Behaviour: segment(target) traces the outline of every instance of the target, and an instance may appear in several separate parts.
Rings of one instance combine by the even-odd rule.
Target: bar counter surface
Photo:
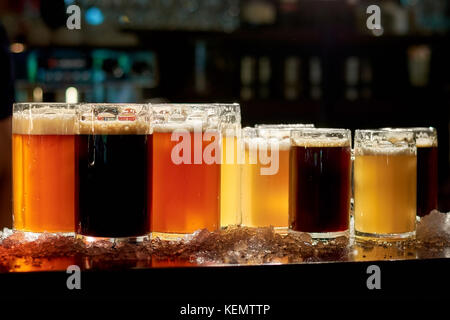
[[[322,299],[331,300],[352,298],[363,299],[391,299],[399,298],[426,299],[448,299],[450,282],[450,215],[435,211],[418,222],[416,239],[401,242],[357,241],[352,237],[342,237],[326,242],[315,242],[306,234],[281,236],[269,228],[232,228],[224,231],[210,232],[202,229],[189,239],[171,242],[154,239],[137,244],[116,244],[108,242],[84,243],[74,238],[44,234],[31,240],[21,233],[4,230],[0,244],[0,272],[1,296],[8,299],[47,298],[69,299],[104,298],[150,299],[172,304],[174,315],[183,303],[203,302],[214,303],[230,302],[263,303],[267,300],[284,307],[288,301],[303,299]],[[68,287],[77,272],[80,277],[80,289]],[[74,271],[68,266],[76,266],[81,272]],[[296,307],[290,304],[284,311]]]

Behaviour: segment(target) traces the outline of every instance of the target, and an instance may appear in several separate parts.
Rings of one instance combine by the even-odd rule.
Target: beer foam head
[[[271,138],[256,137],[252,138],[245,138],[244,141],[246,150],[247,149],[265,149],[270,150],[274,147],[276,147],[281,151],[285,151],[289,150],[291,145],[289,139],[281,139]]]
[[[350,141],[347,139],[335,139],[325,138],[321,139],[317,138],[312,139],[298,138],[293,138],[292,141],[292,146],[298,146],[307,148],[310,147],[350,147]]]
[[[155,105],[152,105],[152,127],[156,128],[157,132],[171,132],[178,129],[188,130],[190,131],[200,127],[203,130],[219,128],[221,113],[223,109],[221,105],[211,104],[159,104]]]
[[[314,128],[310,129],[305,129],[293,130],[291,133],[291,146],[312,147],[351,147],[351,135],[350,130],[346,129],[337,129]]]
[[[148,122],[144,120],[126,121],[115,120],[111,121],[85,120],[81,120],[79,126],[79,130],[80,134],[110,135],[141,135],[150,133],[150,126]]]
[[[186,121],[188,122],[178,123],[171,123],[157,124],[153,124],[152,128],[153,132],[162,133],[172,133],[177,131],[200,132],[204,132],[209,131],[213,132],[217,132],[220,130],[216,127],[215,127],[207,128],[209,127],[204,127],[202,122],[198,122],[194,121],[192,122]]]
[[[435,128],[431,127],[411,127],[409,128],[382,128],[382,130],[393,132],[401,132],[403,131],[412,132],[416,141],[416,147],[430,147],[437,146],[438,143],[437,138],[437,132]]]
[[[307,124],[296,123],[292,124],[257,124],[256,123],[255,128],[269,128],[290,129],[309,128],[314,128],[314,124]]]
[[[416,145],[419,149],[420,146],[421,148],[428,147],[432,147],[437,146],[437,140],[430,137],[418,137],[416,140]]]
[[[355,154],[374,155],[385,155],[408,154],[416,154],[416,142],[414,138],[414,134],[411,130],[389,129],[383,129],[379,130],[355,130]]]
[[[34,105],[30,104],[28,108],[24,108],[20,110],[15,109],[12,121],[12,132],[16,134],[43,135],[72,135],[77,134],[78,130],[77,123],[77,118],[75,110],[67,107],[67,105],[57,105],[48,104],[34,108]]]
[[[138,135],[149,134],[151,133],[149,105],[144,104],[84,104],[79,107],[79,133],[81,134],[114,135]]]
[[[372,147],[374,146],[366,146],[356,147],[355,150],[355,154],[358,155],[378,156],[385,155],[391,156],[402,155],[415,155],[416,153],[414,148],[406,145],[404,146],[398,146],[394,147],[391,145]]]

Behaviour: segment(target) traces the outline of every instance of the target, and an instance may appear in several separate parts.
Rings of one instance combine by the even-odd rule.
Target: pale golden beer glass
[[[286,232],[288,227],[289,185],[289,163],[290,141],[290,131],[297,128],[313,127],[313,125],[294,124],[292,125],[260,125],[255,128],[244,128],[243,132],[244,150],[244,162],[242,170],[242,225],[250,227],[266,227],[271,226],[280,232]],[[262,158],[266,150],[273,161],[270,165],[267,159]],[[277,171],[270,170],[272,164]]]
[[[243,153],[241,139],[241,114],[239,104],[226,104],[220,105],[221,113],[220,126],[222,134],[221,150],[222,154],[221,163],[221,179],[220,202],[220,224],[223,229],[232,225],[240,225],[242,220],[241,215],[241,170]]]
[[[413,133],[406,130],[356,130],[355,135],[354,190],[355,196],[355,211],[354,215],[355,229],[355,235],[359,237],[400,239],[414,237],[416,225],[416,204],[417,150]]]

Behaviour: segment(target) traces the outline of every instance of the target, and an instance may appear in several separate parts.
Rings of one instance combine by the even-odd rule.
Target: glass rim
[[[310,127],[306,127],[304,128],[300,128],[292,129],[291,131],[291,135],[292,135],[296,132],[305,132],[310,133],[308,132],[315,133],[325,133],[346,134],[350,133],[351,135],[351,131],[350,129],[342,128],[322,128]]]
[[[356,129],[355,131],[354,138],[355,142],[358,141],[370,141],[375,137],[380,136],[378,137],[384,136],[388,137],[389,134],[394,134],[398,135],[403,134],[410,138],[413,143],[415,139],[415,135],[413,131],[397,128],[399,129],[394,130],[376,129]],[[368,135],[370,135],[370,140],[368,136]]]
[[[424,132],[429,133],[437,134],[437,131],[435,127],[430,126],[428,127],[386,127],[380,128],[380,130],[391,131],[408,131],[416,133]]]
[[[53,102],[19,102],[17,103],[13,103],[13,113],[20,110],[24,110],[31,109],[34,107],[40,108],[41,107],[65,108],[72,108],[76,107],[81,104],[77,103]]]
[[[87,107],[99,106],[100,107],[111,107],[118,106],[116,107],[131,106],[149,106],[152,104],[146,103],[78,103],[77,105]]]
[[[290,124],[286,123],[287,124],[256,124],[254,127],[257,129],[261,128],[262,129],[269,129],[276,128],[287,129],[294,128],[292,129],[301,128],[315,128],[315,125],[311,123],[294,123]]]
[[[300,128],[295,130],[291,130],[290,135],[290,141],[292,146],[303,147],[351,147],[352,145],[351,130],[343,128]]]
[[[152,103],[148,103],[153,107],[203,107],[216,107],[233,106],[240,107],[240,103],[158,103],[154,104]]]
[[[409,153],[413,153],[416,148],[416,141],[414,133],[409,130],[393,130],[371,129],[359,129],[355,131],[354,143],[355,145],[355,152],[359,154],[366,149],[363,153],[370,149],[373,150],[377,150],[377,154],[384,154],[380,151],[388,152],[390,150],[404,149],[406,148],[410,150]]]

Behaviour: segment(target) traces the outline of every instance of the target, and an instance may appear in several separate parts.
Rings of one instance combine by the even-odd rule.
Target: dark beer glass
[[[428,214],[433,210],[438,208],[438,140],[436,128],[431,127],[414,127],[412,128],[401,128],[397,129],[389,128],[383,128],[386,130],[405,130],[413,132],[417,150],[417,216],[422,217]]]
[[[291,131],[290,171],[289,178],[289,231],[309,232],[313,238],[331,238],[348,234],[351,190],[351,131],[346,129],[300,129]]]
[[[437,133],[435,128],[429,127],[431,128],[414,128],[412,129],[415,135],[417,151],[417,216],[422,217],[430,213],[433,209],[438,209],[438,142]]]
[[[147,172],[152,169],[149,164],[148,145],[150,129],[149,112],[149,106],[136,104],[93,104],[91,105],[81,105],[79,113],[79,135],[76,140],[76,224],[77,234],[83,238],[95,237],[116,240],[136,241],[141,240],[150,233],[150,219],[148,215],[148,201],[147,194],[150,187],[147,180]]]

